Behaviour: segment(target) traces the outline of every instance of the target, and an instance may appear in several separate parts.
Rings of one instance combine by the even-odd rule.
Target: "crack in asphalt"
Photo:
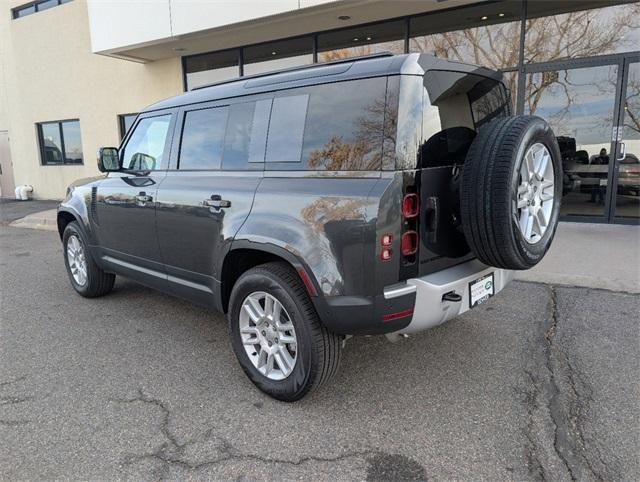
[[[5,405],[17,404],[27,402],[32,400],[36,397],[30,396],[21,396],[23,397],[15,396],[7,396],[3,397],[0,397],[0,406]]]
[[[133,398],[108,400],[115,403],[145,403],[159,408],[162,414],[162,419],[159,428],[166,440],[158,449],[151,453],[139,454],[129,454],[124,461],[124,465],[130,465],[146,459],[159,461],[167,468],[171,466],[177,466],[187,470],[197,470],[214,466],[229,461],[255,461],[274,464],[284,464],[292,466],[299,466],[311,462],[338,462],[349,458],[373,456],[379,455],[381,452],[373,450],[357,451],[352,451],[332,457],[326,457],[311,455],[293,459],[287,459],[267,457],[256,454],[250,454],[239,451],[227,440],[214,434],[212,429],[207,430],[202,438],[188,440],[181,444],[169,428],[171,412],[164,402],[158,399],[147,396],[139,387],[137,396]],[[204,442],[216,439],[218,443],[216,450],[219,455],[198,463],[192,463],[185,459],[185,452],[188,447],[195,444]]]
[[[528,377],[529,381],[527,390],[522,393],[527,410],[527,425],[524,432],[527,440],[527,444],[525,451],[526,464],[530,473],[535,479],[540,481],[547,480],[546,471],[539,453],[538,442],[534,434],[535,426],[535,412],[539,407],[537,399],[541,392],[540,381],[531,371],[524,369],[525,373]]]
[[[0,425],[11,427],[25,425],[31,423],[31,420],[0,420]]]
[[[554,427],[553,440],[553,446],[557,455],[564,465],[571,480],[575,481],[587,478],[600,481],[606,479],[596,468],[590,459],[582,428],[586,410],[589,402],[593,401],[591,389],[581,378],[570,362],[569,357],[555,340],[559,320],[557,302],[557,294],[555,286],[549,284],[550,302],[550,316],[548,327],[544,334],[545,345],[545,366],[549,374],[550,396],[547,401],[549,410]],[[598,458],[601,464],[606,467],[598,452]],[[568,385],[569,390],[563,390],[563,384]],[[577,379],[582,381],[578,387]]]
[[[26,375],[22,375],[24,376],[21,376],[12,380],[11,380],[0,382],[0,387],[2,387],[22,381],[26,379],[27,378]]]

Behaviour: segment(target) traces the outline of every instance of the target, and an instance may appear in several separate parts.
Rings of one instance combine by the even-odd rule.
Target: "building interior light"
[[[369,35],[367,38],[366,36],[366,40],[369,41],[372,39]]]
[[[489,18],[487,16],[483,16],[482,15],[481,20],[486,20]]]
[[[354,38],[353,39],[354,43],[355,42],[359,41],[359,39],[360,38],[356,37]]]
[[[499,17],[503,17],[506,15],[503,13],[499,13],[498,15]]]
[[[272,51],[271,54],[271,55],[275,55],[278,53],[276,51]]]

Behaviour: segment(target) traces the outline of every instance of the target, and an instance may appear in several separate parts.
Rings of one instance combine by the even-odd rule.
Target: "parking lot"
[[[348,339],[340,372],[330,385],[295,405],[276,402],[255,389],[238,367],[229,343],[225,318],[119,278],[112,295],[90,301],[77,295],[68,283],[57,233],[0,226],[0,479],[264,479],[473,480],[640,480],[639,294],[515,281],[499,297],[448,324],[392,345],[382,337]]]

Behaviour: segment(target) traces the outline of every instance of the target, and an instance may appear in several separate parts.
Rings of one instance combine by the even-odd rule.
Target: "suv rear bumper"
[[[490,267],[475,259],[420,278],[407,279],[406,285],[396,285],[388,287],[384,290],[385,299],[393,299],[415,293],[415,300],[414,312],[409,324],[396,332],[406,334],[415,333],[441,324],[469,310],[470,306],[469,284],[493,272],[494,278],[494,295],[501,291],[514,277],[513,271]],[[460,301],[451,301],[443,300],[444,295],[452,292],[460,296]]]

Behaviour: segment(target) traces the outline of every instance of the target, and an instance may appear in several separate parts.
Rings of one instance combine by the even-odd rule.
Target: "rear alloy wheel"
[[[341,337],[330,332],[321,324],[313,304],[297,272],[286,263],[275,262],[261,265],[246,271],[234,284],[229,303],[229,316],[232,346],[240,364],[248,377],[260,390],[279,400],[291,402],[298,400],[330,379],[337,371],[341,353]]]
[[[246,297],[242,305],[239,318],[240,331],[243,344],[246,352],[254,367],[262,374],[272,380],[282,380],[288,377],[295,366],[297,358],[297,341],[295,329],[287,312],[279,301],[273,296],[265,292],[260,291],[252,293]]]

